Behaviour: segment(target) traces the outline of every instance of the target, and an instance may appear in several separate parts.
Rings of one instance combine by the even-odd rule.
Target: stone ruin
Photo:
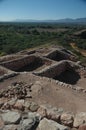
[[[77,83],[76,82],[80,79],[80,74],[78,72],[74,63],[66,60],[67,61],[63,60],[65,61],[61,61],[51,66],[44,69],[37,73],[34,73],[41,76],[49,77],[47,78],[52,78],[56,80],[58,80],[65,83],[73,85]],[[72,66],[73,64],[73,68]]]
[[[22,72],[31,72],[36,75],[39,76],[41,76],[51,78],[67,84],[75,85],[77,82],[81,77],[80,73],[80,69],[83,68],[78,64],[76,64],[77,58],[73,53],[65,49],[58,48],[46,49],[40,48],[38,52],[38,50],[24,51],[17,53],[14,55],[10,55],[4,56],[0,58],[0,79],[9,78],[11,76],[13,76]]]
[[[31,92],[31,88],[34,84],[29,84],[29,85],[23,82],[14,82],[6,90],[2,90],[2,92],[0,92],[0,128],[2,130],[49,130],[58,130],[56,129],[63,130],[68,130],[73,129],[78,130],[83,130],[83,128],[86,128],[86,124],[85,123],[82,127],[81,125],[86,122],[86,112],[78,113],[75,114],[71,112],[66,112],[63,108],[59,108],[51,106],[48,106],[48,104],[44,105],[41,105],[31,101],[30,100],[32,97],[28,92],[32,93]],[[78,64],[77,59],[77,57],[69,51],[64,49],[59,49],[53,48],[49,50],[50,49],[45,49],[43,50],[42,48],[38,50],[26,51],[19,52],[14,55],[12,55],[4,56],[0,58],[0,81],[22,73],[24,72],[27,73],[31,73],[35,75],[36,76],[40,76],[53,81],[53,80],[60,85],[64,87],[68,87],[76,84],[77,82],[81,77],[83,71],[83,76],[86,73],[85,68]],[[86,94],[86,90],[82,90],[84,89],[79,87],[74,88],[75,89],[84,91]],[[27,99],[28,97],[29,99],[28,101]],[[6,100],[1,100],[4,99]]]
[[[3,81],[1,80],[6,79],[14,76],[17,75],[17,72],[12,71],[2,66],[0,66],[0,81]]]

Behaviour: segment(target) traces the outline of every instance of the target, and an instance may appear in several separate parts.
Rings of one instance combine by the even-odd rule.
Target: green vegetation
[[[75,33],[81,30],[86,29],[86,25],[71,25],[61,24],[51,23],[53,24],[45,23],[0,23],[0,56],[13,53],[20,51],[24,49],[31,48],[43,45],[45,44],[60,45],[67,48],[68,49],[73,50],[71,46],[70,47],[70,43],[76,43],[76,45],[80,48],[86,49],[86,39],[85,37],[83,38],[79,36],[76,36]],[[81,54],[80,57],[81,59]]]

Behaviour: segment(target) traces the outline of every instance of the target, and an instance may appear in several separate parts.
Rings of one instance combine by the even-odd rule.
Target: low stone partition
[[[67,62],[66,64],[65,60],[64,63],[62,60],[61,62],[53,64],[53,65],[42,70],[37,73],[34,74],[38,75],[43,76],[51,78],[55,77],[57,74],[58,72],[58,75],[66,69]]]
[[[8,61],[1,63],[1,65],[11,70],[16,71],[17,71],[25,66],[26,66],[31,63],[38,60],[40,58],[38,58],[34,56],[23,56],[22,58],[14,59],[10,61]]]
[[[0,63],[1,63],[14,60],[15,59],[22,58],[24,56],[20,55],[12,54],[14,55],[8,55],[0,57]]]
[[[36,50],[24,50],[17,53],[19,55],[30,55],[36,53]]]
[[[0,76],[1,76],[7,73],[7,71],[1,67],[0,68]]]
[[[66,60],[70,60],[75,61],[76,59],[75,55],[74,55],[68,51],[64,50],[59,50],[55,49],[57,50],[54,49],[54,50],[47,54],[46,57],[56,61]]]
[[[80,67],[77,65],[77,66],[72,62],[65,60],[63,61],[61,61],[55,64],[53,64],[53,65],[42,70],[37,73],[38,72],[35,72],[33,73],[39,76],[42,76],[55,79],[56,80],[58,80],[65,83],[72,84],[72,85],[76,84],[76,82],[80,79],[80,75],[79,74],[76,70],[78,70],[76,69]]]
[[[0,67],[0,81],[5,80],[3,79],[7,79],[14,76],[18,74],[18,73],[12,71],[5,68],[1,66]]]
[[[48,58],[38,57],[40,56],[31,55],[27,56],[29,55],[24,55],[24,56],[17,59],[10,60],[2,62],[0,64],[1,65],[13,71],[21,72],[26,71],[32,71],[40,67],[41,66],[45,65],[43,64],[49,65],[53,62],[52,61],[47,59]]]

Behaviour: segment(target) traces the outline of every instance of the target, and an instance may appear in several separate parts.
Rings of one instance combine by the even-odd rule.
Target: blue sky
[[[41,20],[50,19],[56,19],[71,18],[75,18],[86,17],[86,0],[0,0],[0,21],[8,21],[18,19],[37,19]]]

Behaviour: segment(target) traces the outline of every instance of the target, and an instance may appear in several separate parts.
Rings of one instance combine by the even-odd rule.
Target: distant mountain
[[[86,18],[81,18],[75,19],[65,18],[67,19],[63,19],[57,20],[57,22],[62,23],[79,23],[86,24]]]
[[[86,24],[86,18],[79,18],[75,20],[78,22],[85,22]]]
[[[57,23],[81,23],[86,24],[86,18],[79,18],[75,19],[67,18],[66,19],[52,20],[39,20],[25,19],[18,19],[12,22],[41,22],[54,23],[52,22]]]

